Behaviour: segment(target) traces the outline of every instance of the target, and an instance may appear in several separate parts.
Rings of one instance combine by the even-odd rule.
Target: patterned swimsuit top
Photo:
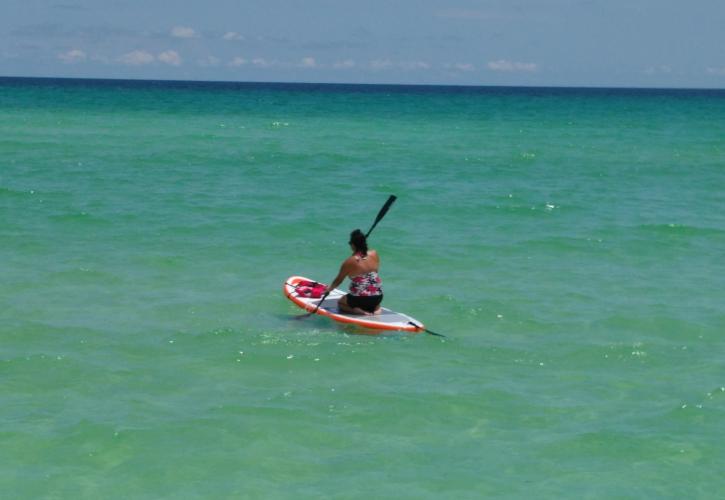
[[[352,277],[349,289],[350,294],[354,296],[375,296],[383,294],[382,281],[376,271],[372,271]],[[355,257],[359,260],[361,257],[364,261],[367,257],[362,257],[358,253]]]
[[[382,286],[382,282],[377,272],[371,271],[366,273],[351,277],[351,281],[349,289],[350,294],[354,296],[375,296],[383,294]]]

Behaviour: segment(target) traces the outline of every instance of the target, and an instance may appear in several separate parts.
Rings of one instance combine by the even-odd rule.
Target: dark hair
[[[356,229],[350,233],[350,238],[349,243],[353,245],[357,251],[363,254],[363,256],[367,255],[368,248],[365,236],[360,229]]]

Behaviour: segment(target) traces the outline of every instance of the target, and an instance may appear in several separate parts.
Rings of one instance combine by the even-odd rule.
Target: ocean
[[[183,498],[412,498],[719,498],[725,490],[725,195],[725,91],[214,83],[1,78],[0,93],[0,497],[16,499]],[[281,292],[285,278],[297,274],[330,283],[349,251],[346,238],[354,228],[368,229],[390,193],[399,198],[371,235],[370,246],[379,250],[386,306],[411,315],[447,338],[400,333],[376,336],[319,316],[306,318]]]

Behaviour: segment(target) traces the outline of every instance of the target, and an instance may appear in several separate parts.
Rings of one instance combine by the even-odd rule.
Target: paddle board
[[[353,324],[365,328],[376,330],[394,330],[418,333],[425,330],[424,324],[411,317],[383,307],[380,314],[369,316],[358,315],[345,313],[339,310],[337,305],[338,299],[347,293],[335,288],[325,299],[317,310],[317,314],[328,317],[340,323]],[[283,286],[283,294],[299,307],[309,312],[314,311],[320,301],[320,298],[309,297],[304,294],[299,293],[303,288],[299,283],[310,282],[325,286],[325,285],[310,279],[299,276],[292,276],[286,280]]]

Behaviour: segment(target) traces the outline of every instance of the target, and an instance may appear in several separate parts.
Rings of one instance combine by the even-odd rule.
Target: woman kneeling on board
[[[338,307],[342,312],[365,315],[379,314],[383,295],[380,278],[378,274],[379,266],[379,255],[374,249],[368,249],[365,235],[358,228],[351,233],[349,243],[353,253],[342,263],[339,273],[332,283],[328,286],[325,292],[331,291],[341,284],[346,277],[350,277],[351,282],[348,294],[340,298],[338,302]]]

